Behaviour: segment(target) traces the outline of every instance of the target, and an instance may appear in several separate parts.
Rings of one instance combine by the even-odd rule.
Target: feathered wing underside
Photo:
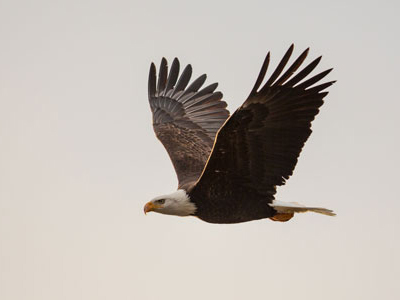
[[[311,133],[311,123],[319,111],[319,107],[323,104],[323,99],[328,93],[323,91],[333,83],[333,81],[315,85],[331,71],[331,69],[318,74],[308,79],[305,78],[312,72],[319,62],[321,57],[314,60],[295,75],[294,74],[302,64],[308,53],[308,48],[282,73],[286,66],[293,51],[292,45],[266,83],[262,85],[269,64],[270,54],[268,53],[255,84],[248,98],[240,108],[231,116],[218,133],[214,147],[202,175],[192,192],[202,196],[199,205],[204,208],[203,213],[217,220],[218,216],[205,208],[223,206],[228,209],[235,210],[226,215],[236,215],[237,219],[242,221],[261,218],[259,211],[265,210],[265,206],[273,200],[277,185],[283,185],[292,174],[303,146]],[[237,204],[244,201],[253,203],[245,206]],[[263,213],[268,214],[275,213],[272,209]]]
[[[229,116],[229,112],[226,108],[226,102],[222,101],[222,93],[215,91],[217,83],[212,84],[201,89],[206,79],[205,74],[196,79],[189,85],[192,73],[191,65],[186,66],[179,77],[180,65],[178,59],[174,58],[169,74],[167,60],[163,58],[160,65],[158,80],[157,80],[155,64],[151,64],[149,75],[148,90],[149,101],[153,116],[153,127],[156,135],[166,149],[174,166],[179,182],[179,188],[186,188],[198,179],[209,156],[217,131]]]

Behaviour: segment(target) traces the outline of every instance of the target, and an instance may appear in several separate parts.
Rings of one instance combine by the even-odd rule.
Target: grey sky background
[[[400,261],[398,176],[399,160],[399,36],[398,1],[287,1],[201,2],[171,1],[142,3],[133,1],[14,1],[0,0],[0,298],[5,300],[22,299],[279,299],[400,299]],[[160,62],[162,55],[171,60],[177,55],[183,64],[192,63],[195,75],[208,74],[208,84],[217,81],[231,112],[243,102],[253,86],[266,53],[271,50],[273,68],[291,44],[295,42],[295,55],[310,46],[309,60],[324,55],[318,71],[335,67],[328,80],[338,79],[313,125],[313,132],[302,153],[294,175],[278,192],[277,199],[334,209],[338,216],[334,218],[313,214],[298,215],[286,224],[265,220],[235,225],[211,225],[196,219],[143,214],[143,204],[155,196],[174,191],[178,182],[167,154],[153,134],[147,96],[147,78],[150,61]]]

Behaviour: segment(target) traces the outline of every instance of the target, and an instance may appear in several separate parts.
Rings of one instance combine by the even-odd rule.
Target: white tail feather
[[[270,205],[272,207],[278,212],[281,213],[302,213],[310,211],[313,212],[325,215],[331,216],[335,216],[336,214],[331,210],[325,208],[313,207],[307,207],[297,203],[291,202],[290,203],[282,202],[274,200]]]

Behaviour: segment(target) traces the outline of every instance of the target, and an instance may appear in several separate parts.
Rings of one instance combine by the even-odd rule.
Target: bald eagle
[[[319,83],[332,69],[327,70],[307,79],[306,78],[320,62],[320,56],[294,75],[308,55],[308,48],[282,73],[292,54],[294,48],[292,44],[268,80],[262,85],[270,60],[270,53],[267,54],[257,79],[246,101],[231,115],[226,108],[227,104],[222,99],[222,92],[216,91],[217,83],[201,88],[206,80],[205,73],[188,85],[193,71],[191,65],[187,65],[179,77],[180,64],[177,58],[173,60],[169,73],[166,58],[162,59],[157,80],[155,64],[151,64],[148,83],[148,96],[153,118],[153,127],[157,138],[161,141],[168,153],[175,169],[179,182],[177,191],[157,197],[146,204],[144,208],[145,213],[152,211],[169,215],[186,216],[196,216],[204,221],[212,223],[238,223],[267,218],[276,221],[288,221],[296,213],[310,211],[332,216],[334,211],[324,208],[308,207],[295,203],[286,203],[275,200],[276,187],[284,184],[292,174],[303,146],[311,133],[311,123],[318,113],[324,97],[329,93],[325,91],[334,81]]]

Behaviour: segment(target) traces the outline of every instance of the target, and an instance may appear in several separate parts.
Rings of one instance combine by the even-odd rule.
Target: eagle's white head
[[[159,196],[153,199],[144,206],[144,210],[145,214],[148,212],[152,211],[164,214],[180,216],[187,216],[192,215],[196,212],[196,207],[194,203],[190,201],[190,199],[186,191],[180,189],[170,194]]]

